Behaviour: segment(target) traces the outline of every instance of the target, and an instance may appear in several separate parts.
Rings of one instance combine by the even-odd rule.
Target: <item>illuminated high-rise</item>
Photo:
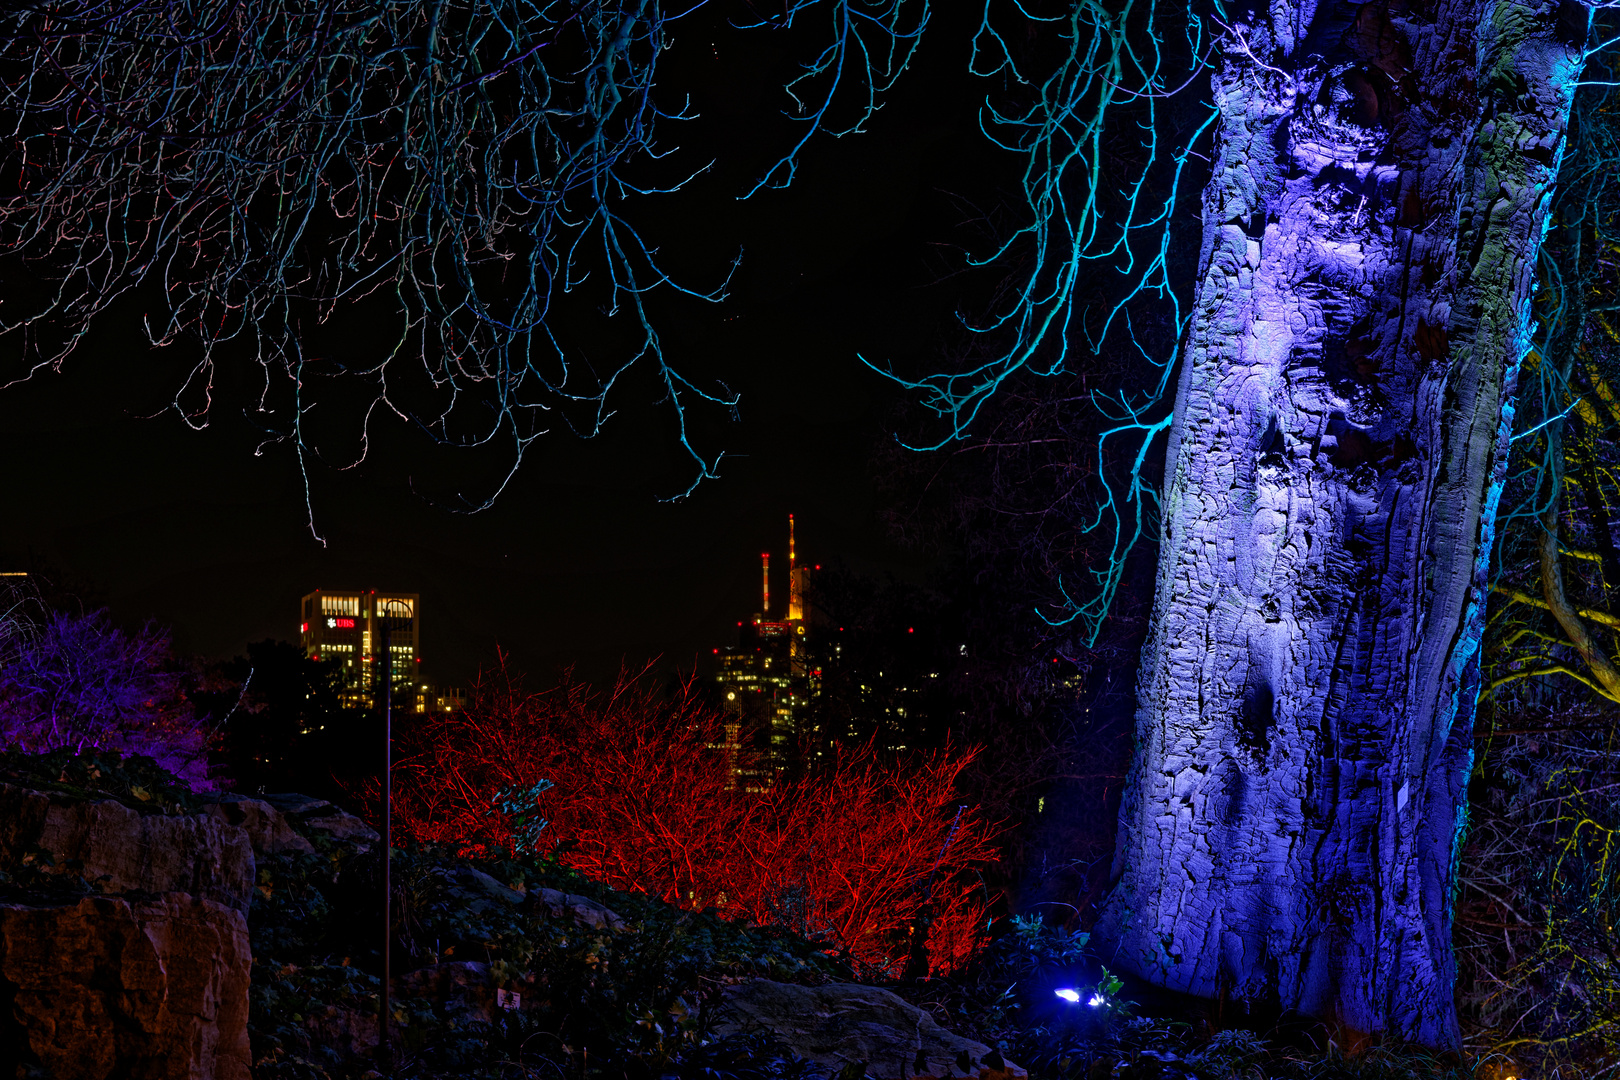
[[[418,594],[366,591],[317,590],[301,598],[300,643],[307,656],[337,664],[343,675],[346,705],[371,706],[381,682],[377,651],[382,648],[381,618],[392,618],[396,627],[390,634],[391,674],[396,696],[417,691],[419,682],[420,607]]]
[[[739,622],[739,644],[719,650],[719,669],[716,675],[727,716],[727,745],[731,751],[749,747],[754,764],[734,766],[735,783],[749,791],[769,788],[793,751],[799,722],[815,693],[819,672],[810,658],[805,603],[810,569],[797,566],[793,516],[789,515],[788,598],[784,619],[771,619],[769,553],[762,554],[762,608],[747,622]]]

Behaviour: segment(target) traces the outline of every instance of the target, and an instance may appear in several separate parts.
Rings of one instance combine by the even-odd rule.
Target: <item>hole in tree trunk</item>
[[[1243,695],[1236,728],[1236,734],[1241,745],[1252,754],[1257,761],[1264,763],[1269,753],[1269,733],[1274,723],[1275,697],[1268,678],[1253,664]]]

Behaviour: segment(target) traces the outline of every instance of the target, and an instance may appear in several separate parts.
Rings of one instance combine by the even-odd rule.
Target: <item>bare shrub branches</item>
[[[571,681],[545,693],[526,693],[503,669],[479,686],[467,711],[433,717],[408,739],[396,780],[396,828],[415,841],[477,846],[509,844],[510,813],[490,813],[500,791],[529,790],[546,825],[541,846],[563,863],[619,890],[637,890],[692,911],[714,906],[725,916],[784,926],[828,943],[893,976],[905,965],[919,916],[930,919],[929,962],[938,971],[965,963],[979,943],[988,910],[972,868],[994,858],[994,830],[970,807],[958,807],[954,784],[974,754],[947,749],[901,765],[879,762],[870,752],[844,751],[825,773],[779,783],[763,795],[741,791],[733,785],[734,754],[719,713],[700,704],[690,683],[665,700],[628,675],[603,694]]]

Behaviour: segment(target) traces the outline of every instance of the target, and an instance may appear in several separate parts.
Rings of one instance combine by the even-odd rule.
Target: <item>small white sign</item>
[[[498,1007],[504,1010],[515,1010],[519,1009],[521,1001],[520,993],[503,989],[496,989],[496,1002]]]

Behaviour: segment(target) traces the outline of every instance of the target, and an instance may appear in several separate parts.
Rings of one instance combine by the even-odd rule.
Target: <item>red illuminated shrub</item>
[[[468,710],[431,717],[405,739],[395,778],[395,825],[403,839],[476,847],[510,845],[512,822],[490,808],[501,792],[528,791],[544,779],[555,785],[532,800],[547,822],[541,846],[565,864],[618,889],[638,890],[689,909],[713,907],[755,922],[782,925],[847,948],[861,960],[896,974],[905,961],[909,930],[920,913],[931,915],[929,960],[933,970],[954,969],[974,950],[986,915],[982,889],[970,886],[968,871],[994,857],[990,829],[973,808],[957,809],[954,781],[974,755],[947,750],[901,764],[880,761],[868,751],[845,752],[822,775],[781,783],[765,795],[733,791],[721,715],[696,701],[691,683],[669,698],[656,696],[637,678],[623,677],[604,695],[571,681],[545,693],[526,693],[502,671],[475,689]]]

